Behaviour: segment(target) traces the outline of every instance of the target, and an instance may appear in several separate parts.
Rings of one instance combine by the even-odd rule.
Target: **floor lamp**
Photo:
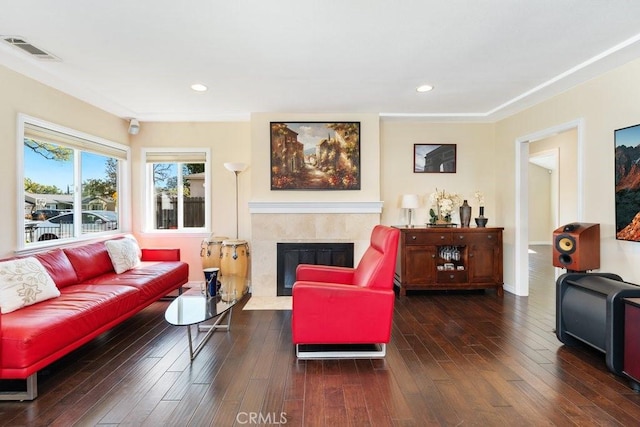
[[[236,227],[236,238],[237,240],[239,235],[238,230],[239,221],[238,208],[238,174],[245,170],[247,166],[245,163],[237,162],[228,162],[224,163],[224,167],[230,171],[234,172],[235,176],[235,205]]]

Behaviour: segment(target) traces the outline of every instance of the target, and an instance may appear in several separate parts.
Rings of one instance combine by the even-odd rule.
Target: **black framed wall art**
[[[456,173],[456,163],[457,153],[456,144],[414,144],[413,169],[413,173]]]

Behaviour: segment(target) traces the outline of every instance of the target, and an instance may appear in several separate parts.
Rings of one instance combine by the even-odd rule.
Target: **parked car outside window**
[[[25,224],[25,238],[27,242],[31,242],[51,240],[74,237],[74,213],[71,212],[58,215],[43,221],[27,221]],[[101,211],[82,211],[82,225],[81,230],[82,234],[96,232],[100,232],[118,229],[118,217],[116,212],[100,210]]]
[[[61,214],[65,212],[64,211],[56,209],[41,209],[34,211],[31,215],[31,219],[34,220],[46,220]]]

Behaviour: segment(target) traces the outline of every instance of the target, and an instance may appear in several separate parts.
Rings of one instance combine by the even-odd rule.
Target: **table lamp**
[[[414,194],[406,194],[402,196],[401,207],[408,210],[408,222],[407,226],[412,227],[412,213],[413,209],[419,208],[419,202],[418,195]]]

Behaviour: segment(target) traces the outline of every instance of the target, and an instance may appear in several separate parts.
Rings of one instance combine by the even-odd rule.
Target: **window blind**
[[[38,142],[54,144],[70,148],[102,155],[123,160],[127,160],[127,150],[116,145],[107,144],[64,133],[26,122],[24,125],[24,138],[34,140]]]
[[[145,153],[146,163],[206,163],[206,151],[197,151],[149,151]]]

